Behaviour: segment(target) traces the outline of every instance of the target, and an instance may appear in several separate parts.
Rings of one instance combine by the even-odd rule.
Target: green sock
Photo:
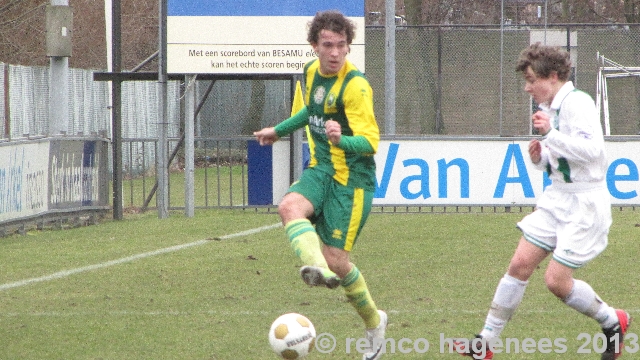
[[[321,249],[319,239],[314,227],[308,219],[300,219],[291,221],[285,225],[285,230],[290,242],[291,247],[297,256],[300,258],[304,265],[312,265],[324,268],[328,271],[328,266]]]
[[[341,282],[348,300],[356,310],[365,323],[366,328],[374,328],[378,326],[380,322],[380,317],[375,304],[370,295],[367,285],[363,276],[354,264],[350,271]]]

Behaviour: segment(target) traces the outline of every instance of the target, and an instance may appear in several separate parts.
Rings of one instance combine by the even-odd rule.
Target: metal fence
[[[30,67],[4,64],[0,64],[0,118],[1,138],[5,140],[14,140],[47,135],[49,126],[49,69],[45,67]],[[103,134],[110,136],[109,92],[107,87],[93,81],[92,71],[80,69],[69,69],[69,116],[66,134],[71,135],[90,135]]]
[[[533,105],[529,96],[523,91],[524,81],[514,68],[518,54],[525,46],[536,40],[567,47],[571,52],[574,65],[573,79],[577,87],[597,98],[598,54],[625,66],[640,66],[640,24],[610,25],[555,24],[547,27],[451,26],[398,26],[396,32],[396,135],[427,136],[517,136],[530,134],[530,112]],[[196,121],[197,153],[202,154],[198,161],[201,169],[212,169],[213,163],[208,160],[223,161],[215,154],[223,149],[230,149],[240,154],[247,149],[239,140],[264,126],[274,125],[289,115],[291,99],[291,83],[281,80],[222,80],[214,82],[211,93],[207,92],[210,82],[202,80],[195,82],[202,106]],[[5,140],[46,135],[48,131],[48,68],[0,64],[0,137]],[[156,81],[129,81],[122,85],[123,169],[128,179],[141,179],[154,172],[157,135],[158,90]],[[92,81],[92,70],[71,69],[68,134],[102,134],[110,139],[110,88],[107,82]],[[607,83],[611,135],[635,135],[640,133],[640,76],[610,79]],[[375,111],[381,130],[385,130],[384,106],[385,38],[384,27],[370,26],[365,29],[366,45],[366,75],[374,90]],[[170,80],[168,108],[170,147],[178,143],[183,127],[181,123],[183,83]],[[205,185],[203,206],[236,206],[246,200],[226,196],[222,190]],[[144,208],[150,189],[143,185],[146,195],[125,195],[125,205]],[[237,154],[223,164],[245,164]],[[173,160],[171,170],[180,171],[179,160]],[[177,193],[178,185],[171,183],[171,194]],[[124,185],[136,190],[136,183]],[[210,198],[213,193],[221,195],[216,199]],[[227,172],[235,176],[235,167]],[[169,200],[172,207],[180,202]]]
[[[196,168],[194,189],[195,193],[194,207],[199,209],[206,208],[231,208],[244,207],[248,204],[247,143],[252,137],[195,137],[195,164]],[[147,154],[157,152],[157,139],[147,138],[131,138],[123,140],[125,158],[123,162],[127,176],[123,186],[123,206],[131,211],[141,211],[155,207],[156,177],[155,165]],[[168,139],[171,151],[169,168],[170,172],[168,189],[169,195],[169,209],[180,209],[185,207],[184,164],[184,154],[179,146],[180,138],[173,137]]]

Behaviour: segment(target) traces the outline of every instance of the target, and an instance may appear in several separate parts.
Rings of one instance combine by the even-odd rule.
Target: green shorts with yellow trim
[[[309,219],[316,227],[316,231],[324,244],[351,252],[356,240],[370,213],[374,192],[360,188],[356,188],[342,185],[333,179],[331,175],[312,168],[307,168],[303,172],[299,180],[291,185],[289,192],[299,193],[311,202],[314,208],[314,215]]]

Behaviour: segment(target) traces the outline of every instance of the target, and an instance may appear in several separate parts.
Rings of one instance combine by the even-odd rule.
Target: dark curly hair
[[[321,30],[328,30],[337,33],[343,34],[346,36],[347,44],[351,44],[355,34],[355,24],[340,12],[336,10],[329,10],[317,12],[313,19],[309,24],[309,28],[307,37],[307,41],[311,44],[317,44]]]
[[[524,49],[520,54],[516,67],[516,71],[523,72],[530,66],[532,70],[538,77],[547,78],[550,76],[552,71],[556,72],[559,80],[564,81],[568,80],[571,70],[571,62],[569,53],[564,49],[559,47],[543,45],[538,42]]]

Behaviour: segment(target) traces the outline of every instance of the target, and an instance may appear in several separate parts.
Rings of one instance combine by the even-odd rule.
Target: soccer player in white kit
[[[594,102],[589,95],[576,89],[569,79],[571,65],[569,53],[562,49],[537,43],[521,51],[516,70],[523,73],[526,82],[524,90],[531,95],[540,108],[532,117],[533,126],[542,137],[530,141],[528,148],[530,159],[537,169],[547,171],[552,184],[546,188],[537,203],[536,210],[516,224],[523,234],[508,267],[508,271],[499,282],[483,328],[473,341],[457,341],[459,353],[479,359],[492,359],[494,355],[488,343],[498,337],[522,300],[528,280],[538,266],[548,255],[552,254],[544,278],[548,289],[568,306],[598,321],[608,341],[606,350],[601,356],[602,360],[616,359],[621,355],[623,338],[632,319],[627,312],[611,307],[600,298],[589,284],[573,277],[573,272],[598,256],[607,247],[609,228],[612,223],[610,197],[605,181],[607,165],[602,128]]]

